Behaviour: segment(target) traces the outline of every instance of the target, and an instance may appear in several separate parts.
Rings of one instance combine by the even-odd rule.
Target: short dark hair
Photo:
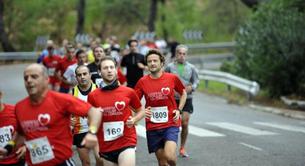
[[[151,54],[155,54],[159,56],[161,63],[164,63],[165,62],[165,58],[162,54],[158,49],[150,49],[145,56],[145,62],[147,65],[147,60],[148,56],[153,55]]]
[[[134,39],[130,39],[128,42],[128,46],[132,46],[131,45],[132,42],[136,42],[138,45],[138,40]]]
[[[85,53],[85,51],[81,49],[80,49],[78,50],[77,51],[75,55],[77,59],[78,58],[80,54]]]
[[[79,68],[84,67],[88,70],[88,71],[90,75],[90,69],[85,65],[80,65],[76,67],[75,71],[75,75],[77,75],[77,72]]]
[[[110,56],[106,56],[102,58],[100,62],[100,67],[101,69],[102,62],[108,60],[112,61],[114,64],[116,68],[117,64],[114,58]]]

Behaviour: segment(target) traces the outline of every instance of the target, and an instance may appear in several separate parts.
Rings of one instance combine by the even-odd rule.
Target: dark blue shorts
[[[173,141],[177,143],[178,139],[179,129],[179,127],[173,126],[175,127],[170,127],[162,129],[148,131],[146,132],[147,136],[147,141],[148,149],[149,153],[153,153],[157,151],[159,149],[164,147],[166,141]]]

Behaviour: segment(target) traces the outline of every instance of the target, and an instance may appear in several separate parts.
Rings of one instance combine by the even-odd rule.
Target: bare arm
[[[88,133],[83,140],[81,144],[84,145],[89,148],[93,148],[97,145],[98,141],[97,139],[96,132],[97,132],[101,122],[102,116],[102,112],[104,111],[100,108],[91,107],[88,113],[89,128],[89,132]]]
[[[174,110],[175,116],[174,115],[174,120],[177,121],[179,119],[180,115],[180,110],[182,110],[185,104],[187,97],[187,93],[185,89],[184,89],[182,93],[182,95],[180,95],[179,103],[178,108],[178,110]]]
[[[132,127],[133,126],[145,116],[145,111],[141,106],[140,108],[135,110],[136,114],[135,112],[135,116],[131,117],[133,116],[130,116],[126,123],[128,127]]]

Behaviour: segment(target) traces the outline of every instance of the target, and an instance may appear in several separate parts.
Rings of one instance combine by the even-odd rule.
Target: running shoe
[[[180,148],[179,156],[183,158],[189,158],[189,156],[186,152],[185,148]]]

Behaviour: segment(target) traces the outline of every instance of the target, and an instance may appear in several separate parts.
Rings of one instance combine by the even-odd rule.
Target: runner
[[[86,52],[82,50],[78,50],[75,55],[76,59],[77,59],[77,63],[75,63],[67,67],[66,71],[64,72],[63,77],[66,83],[72,88],[77,85],[76,75],[75,71],[76,71],[77,66],[82,65],[87,65],[87,60],[88,58]]]
[[[10,142],[16,132],[17,123],[15,114],[14,112],[15,106],[3,103],[2,102],[2,92],[0,89],[0,148],[2,148],[8,144],[15,144],[12,142]],[[0,158],[0,165],[3,166],[23,166],[25,162],[21,157],[24,157],[25,151],[25,146],[17,145],[18,149],[16,148],[12,149],[11,148],[12,152],[11,154],[3,158]]]
[[[99,68],[101,59],[106,56],[104,50],[101,46],[96,46],[98,47],[93,48],[94,62],[90,63],[88,66],[89,70],[90,68],[91,78],[93,82],[94,83],[99,86],[99,85],[102,80],[100,74]]]
[[[134,87],[139,79],[143,76],[144,70],[146,70],[147,67],[145,66],[144,59],[144,55],[140,54],[137,49],[138,45],[138,41],[134,39],[128,41],[129,51],[130,52],[126,55],[124,55],[121,61],[121,69],[122,67],[124,68],[125,66],[126,70],[127,86],[133,88],[135,88]]]
[[[99,142],[99,153],[103,160],[105,166],[111,166],[115,165],[124,166],[135,166],[135,149],[137,141],[136,129],[134,125],[140,120],[144,117],[145,113],[141,106],[140,101],[133,89],[129,88],[125,86],[119,86],[117,78],[117,73],[114,59],[110,57],[106,57],[101,60],[101,73],[103,80],[101,83],[101,87],[90,93],[88,97],[88,102],[97,107],[101,107],[104,111],[103,116],[103,121],[97,134]],[[132,111],[136,112],[134,116],[132,116]]]
[[[43,58],[42,62],[44,66],[48,69],[49,81],[49,88],[52,90],[59,91],[60,81],[56,76],[55,74],[55,70],[58,64],[61,60],[61,57],[58,55],[54,54],[54,48],[53,46],[49,46],[47,47],[48,53],[48,55]]]
[[[81,143],[83,139],[88,132],[89,130],[88,121],[87,117],[83,117],[75,115],[72,115],[72,125],[73,131],[73,144],[77,147],[77,151],[78,153],[83,166],[90,166],[90,159],[89,155],[90,149],[84,147]],[[80,65],[75,69],[76,79],[78,83],[78,85],[73,88],[72,91],[72,95],[86,102],[87,102],[87,98],[89,93],[96,89],[96,85],[92,83],[91,78],[91,76],[88,67],[84,65]],[[98,144],[95,148],[98,150]],[[96,151],[95,156],[97,156],[97,152],[96,150],[95,153]],[[98,161],[99,157],[96,157]],[[103,163],[99,164],[100,165]]]
[[[180,145],[179,155],[182,157],[189,157],[189,154],[186,152],[185,147],[186,142],[188,133],[188,126],[189,124],[190,116],[193,112],[193,104],[192,100],[193,96],[192,94],[198,86],[200,81],[198,75],[198,73],[194,65],[193,65],[186,61],[187,52],[188,50],[187,46],[181,44],[177,46],[176,51],[175,62],[170,63],[165,69],[166,72],[168,72],[176,74],[180,79],[182,81],[186,88],[187,95],[187,99],[185,105],[182,110],[182,127]],[[179,96],[175,96],[177,104],[178,102],[179,104]]]
[[[146,102],[145,108],[147,113],[151,117],[146,119],[147,140],[149,153],[155,153],[158,160],[159,165],[162,166],[166,165],[175,166],[177,158],[176,153],[178,136],[180,124],[181,123],[180,116],[180,111],[184,106],[187,95],[183,84],[177,76],[173,74],[163,72],[162,68],[164,64],[165,60],[164,56],[157,50],[150,50],[147,54],[145,59],[149,69],[150,73],[140,79],[135,87],[136,92],[141,99],[144,94]],[[177,107],[174,96],[175,91],[180,94],[180,102]]]
[[[73,64],[77,63],[77,61],[75,57],[74,58],[75,50],[75,49],[71,43],[68,43],[66,47],[67,52],[66,54],[58,64],[56,68],[56,74],[57,78],[61,81],[60,88],[59,92],[65,93],[69,93],[70,89],[70,87],[69,82],[68,82],[64,79],[63,75],[68,67],[69,66]]]
[[[60,93],[48,90],[48,78],[47,71],[44,66],[37,64],[30,64],[24,71],[24,81],[26,89],[28,93],[28,97],[20,101],[16,105],[15,111],[17,122],[21,125],[17,127],[18,136],[19,135],[25,136],[25,143],[27,150],[25,158],[27,165],[44,166],[61,166],[74,165],[72,158],[72,134],[70,128],[70,120],[71,114],[82,116],[88,116],[89,122],[89,132],[81,143],[87,147],[93,148],[97,142],[96,132],[100,124],[102,113],[102,109],[93,107],[89,104],[78,99],[70,95]],[[7,149],[0,148],[0,155],[7,154]]]

